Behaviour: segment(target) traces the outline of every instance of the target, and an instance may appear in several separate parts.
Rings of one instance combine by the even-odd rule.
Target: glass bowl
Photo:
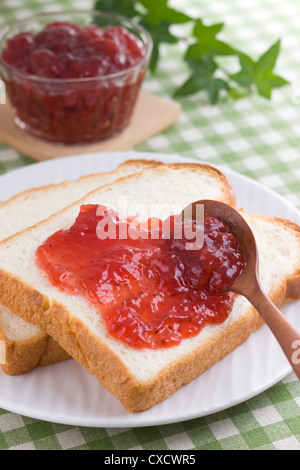
[[[0,77],[5,84],[6,93],[11,105],[16,124],[22,129],[32,135],[53,142],[67,144],[76,144],[96,142],[113,136],[121,131],[129,124],[141,85],[147,71],[152,48],[152,41],[150,36],[144,28],[128,19],[118,15],[103,13],[99,11],[67,11],[63,12],[40,14],[8,26],[0,33]],[[40,33],[46,25],[57,21],[72,23],[82,26],[87,25],[96,25],[102,29],[114,26],[121,26],[134,35],[142,46],[143,54],[137,63],[121,71],[99,76],[75,78],[51,78],[30,74],[21,71],[3,59],[2,55],[10,38],[22,32]]]

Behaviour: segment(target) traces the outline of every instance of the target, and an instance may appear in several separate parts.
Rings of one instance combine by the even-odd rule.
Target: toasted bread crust
[[[142,160],[144,159],[130,160],[130,159],[118,165],[115,169],[110,172],[102,172],[85,175],[82,176],[73,182],[78,183],[81,181],[96,177],[100,177],[104,176],[117,174],[121,169],[131,164],[144,165],[149,164],[149,166],[158,166],[163,164],[159,161],[153,160]],[[54,189],[58,186],[63,186],[74,181],[68,180],[63,181],[63,182],[55,184],[50,184],[34,188],[29,189],[22,191],[5,201],[0,201],[0,208],[2,204],[7,205],[21,198],[25,198],[36,192],[40,192],[41,191]]]
[[[146,383],[138,384],[118,356],[107,345],[101,341],[77,318],[71,316],[64,306],[55,301],[50,304],[46,297],[12,276],[0,270],[0,300],[7,307],[14,311],[18,312],[21,317],[44,330],[55,340],[79,363],[98,379],[99,383],[117,398],[129,412],[138,412],[146,410],[170,396],[182,385],[189,383],[234,350],[249,338],[252,333],[263,325],[263,321],[254,308],[250,307],[247,313],[227,328],[221,329],[219,333],[196,349],[192,354],[177,361],[171,363],[158,374]],[[300,298],[300,272],[295,272],[272,292],[269,296],[276,306],[280,307],[285,299],[292,293],[294,298]]]
[[[12,340],[6,337],[0,329],[0,339],[3,343],[5,348],[4,356],[2,360],[1,367],[4,373],[8,375],[19,375],[27,372],[39,366],[47,366],[70,358],[69,354],[55,341],[48,335],[42,332],[29,340],[19,341]]]
[[[79,363],[98,379],[101,385],[116,397],[128,411],[133,412],[143,411],[168,397],[178,389],[181,385],[189,383],[240,345],[258,328],[263,324],[262,319],[252,307],[238,320],[230,324],[228,328],[221,329],[217,335],[201,344],[193,353],[179,360],[172,362],[153,378],[142,384],[137,382],[118,356],[111,348],[92,333],[83,322],[69,312],[64,305],[43,295],[39,292],[16,277],[0,269],[0,302],[24,319],[39,327],[52,337],[66,351]],[[272,300],[279,308],[286,297],[300,298],[300,270],[298,269],[284,281],[269,295]],[[227,203],[235,204],[234,194],[231,190],[224,175],[220,172],[220,177],[224,183],[224,197]],[[297,225],[283,219],[273,218],[295,232],[300,241],[300,230]],[[166,171],[166,167],[162,166],[157,171]],[[183,164],[174,164],[178,167]]]
[[[0,339],[4,348],[5,354],[5,358],[0,366],[5,374],[10,375],[17,375],[25,373],[38,366],[47,366],[70,358],[69,354],[56,342],[46,334],[41,332],[30,339],[22,341],[12,340],[8,338],[0,328]],[[100,178],[105,176],[118,174],[118,172],[129,165],[141,166],[141,170],[150,167],[156,167],[163,164],[155,160],[133,159],[129,159],[117,166],[116,169],[108,173],[104,172],[96,173],[82,176],[73,182],[76,184],[83,180],[88,180],[95,177]],[[63,186],[70,184],[69,180],[56,184],[52,184],[26,190],[21,192],[4,202],[0,202],[0,206],[7,206],[21,199],[26,200],[33,194],[51,190]]]
[[[235,192],[229,180],[226,175],[216,168],[204,163],[175,163],[162,165],[155,171],[164,172],[168,172],[170,168],[174,170],[186,169],[193,170],[196,172],[198,172],[200,168],[206,172],[218,178],[221,184],[223,195],[223,202],[236,208],[236,197]],[[146,169],[142,171],[145,172],[150,170]]]
[[[282,292],[283,298],[280,303],[282,303],[284,299],[290,299],[295,300],[300,299],[300,264],[298,269],[287,281],[284,292]],[[290,220],[278,217],[268,217],[268,219],[277,223],[282,224],[289,230],[293,231],[296,237],[300,239],[300,226]],[[257,217],[264,218],[264,216],[255,216]]]

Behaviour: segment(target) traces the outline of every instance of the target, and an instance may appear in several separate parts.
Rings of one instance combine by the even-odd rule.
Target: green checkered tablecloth
[[[270,103],[257,96],[234,102],[224,102],[211,107],[204,94],[181,99],[182,113],[178,124],[138,146],[135,150],[168,153],[177,153],[183,156],[204,160],[211,164],[219,164],[251,177],[281,194],[300,209],[300,102],[300,36],[299,31],[300,3],[296,0],[253,0],[246,2],[239,0],[216,0],[212,2],[195,0],[187,0],[185,4],[187,12],[200,16],[210,22],[223,21],[226,25],[224,32],[228,40],[254,55],[264,50],[278,38],[282,37],[282,50],[278,64],[278,71],[291,81],[291,86],[276,90]],[[185,422],[146,428],[118,429],[87,428],[44,422],[0,409],[0,449],[110,449],[181,450],[222,449],[229,450],[246,449],[300,450],[300,402],[299,383],[292,372],[283,380],[257,396],[241,404],[222,412]],[[0,0],[0,29],[6,22],[27,17],[33,12],[50,11],[67,8],[91,8],[92,0]],[[173,47],[165,50],[158,74],[147,78],[144,89],[159,96],[170,96],[175,87],[184,80],[186,71],[178,58],[181,52]],[[0,142],[0,174],[35,162],[31,159]],[[183,1],[176,3],[182,8]]]

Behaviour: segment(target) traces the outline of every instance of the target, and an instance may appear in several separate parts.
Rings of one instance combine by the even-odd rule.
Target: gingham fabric
[[[168,153],[177,153],[183,156],[204,160],[211,164],[221,164],[257,180],[281,194],[300,209],[300,40],[299,29],[300,3],[295,0],[253,0],[246,2],[239,0],[216,0],[212,2],[186,0],[184,4],[187,12],[201,17],[208,22],[225,22],[224,34],[226,38],[255,57],[281,36],[282,48],[277,68],[278,72],[291,81],[291,86],[276,90],[270,103],[255,95],[234,103],[225,101],[211,107],[204,93],[181,99],[182,113],[179,123],[138,146],[134,150]],[[299,383],[292,372],[286,378],[263,393],[241,404],[222,412],[185,422],[146,428],[118,429],[86,428],[45,422],[0,410],[0,449],[89,449],[122,450],[128,449],[163,450],[240,450],[247,449],[300,450],[300,396]],[[179,59],[181,52],[177,47],[166,48],[156,76],[148,76],[143,89],[159,96],[170,96],[175,88],[185,80],[187,70]],[[0,27],[13,20],[26,18],[34,12],[47,11],[69,8],[90,8],[93,3],[89,0],[0,0]],[[35,162],[31,159],[0,142],[0,174]],[[178,1],[178,6],[182,9],[183,2]]]

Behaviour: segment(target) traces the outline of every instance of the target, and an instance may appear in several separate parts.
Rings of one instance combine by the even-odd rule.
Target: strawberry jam
[[[222,222],[210,216],[204,217],[204,242],[200,249],[186,249],[186,237],[175,237],[175,217],[170,219],[170,230],[166,236],[161,229],[161,224],[156,222],[156,236],[150,223],[144,227],[133,225],[131,221],[122,219],[111,209],[95,205],[83,205],[73,227],[54,234],[37,249],[36,256],[37,264],[45,273],[52,284],[67,293],[83,296],[97,309],[104,320],[109,334],[136,349],[148,348],[153,349],[170,347],[178,344],[184,339],[197,335],[205,325],[222,323],[226,320],[232,309],[234,294],[226,291],[244,268],[246,262],[239,250],[237,241]],[[99,236],[99,224],[106,222],[110,230]]]
[[[0,58],[2,65],[2,78],[6,85],[6,89],[19,125],[33,134],[44,139],[61,143],[80,143],[96,141],[109,137],[123,129],[129,123],[139,90],[147,68],[148,49],[144,41],[121,25],[101,28],[94,24],[82,25],[64,21],[56,21],[45,26],[40,32],[34,33],[29,31],[21,32],[8,39]]]

